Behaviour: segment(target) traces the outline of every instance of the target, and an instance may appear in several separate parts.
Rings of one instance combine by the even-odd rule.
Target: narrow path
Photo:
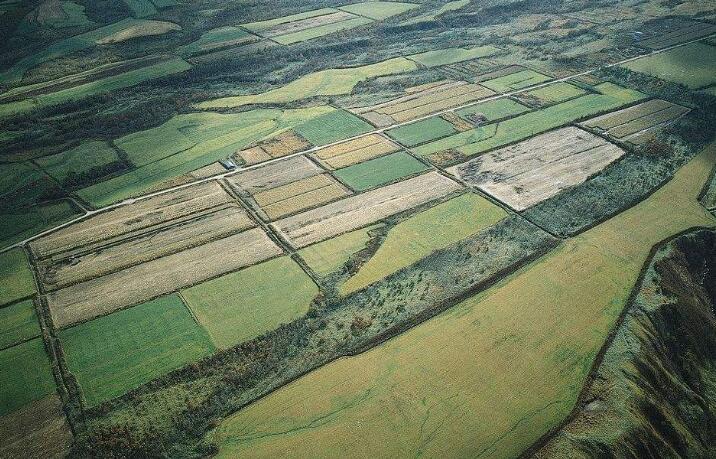
[[[436,116],[494,100],[505,98],[566,81],[583,76],[592,74],[601,70],[618,66],[640,59],[659,54],[716,36],[715,34],[675,45],[630,58],[553,80],[530,87],[506,93],[496,95],[483,99],[420,117],[416,119],[392,125],[328,144],[323,146],[315,147],[279,158],[273,159],[262,163],[233,170],[214,176],[194,181],[137,197],[128,199],[96,210],[87,210],[85,214],[75,218],[4,248],[0,249],[0,254],[17,247],[23,246],[39,238],[83,220],[101,212],[105,212],[143,200],[169,193],[195,185],[231,176],[243,171],[254,169],[291,158],[308,154],[327,148],[374,134],[381,134],[388,130],[398,127],[415,123]]]

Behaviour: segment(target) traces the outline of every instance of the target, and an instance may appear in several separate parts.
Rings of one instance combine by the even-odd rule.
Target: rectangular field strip
[[[446,195],[461,188],[458,184],[436,172],[430,172],[423,175],[331,203],[325,206],[277,221],[271,225],[297,249],[376,222],[382,219]]]
[[[314,155],[321,163],[329,169],[338,169],[352,165],[397,151],[400,148],[379,134],[373,134],[318,150]]]
[[[427,170],[427,166],[404,151],[400,151],[395,153],[337,170],[334,174],[344,183],[356,191],[362,191],[377,187],[403,178]]]

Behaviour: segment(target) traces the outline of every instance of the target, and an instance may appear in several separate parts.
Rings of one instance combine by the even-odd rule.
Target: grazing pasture
[[[380,127],[390,126],[395,123],[403,123],[427,115],[475,101],[491,96],[494,92],[479,85],[457,81],[445,80],[437,84],[407,90],[408,94],[404,96],[382,104],[354,109],[351,110]]]
[[[59,182],[70,182],[84,176],[93,176],[95,170],[103,170],[108,166],[119,161],[119,158],[116,151],[105,141],[90,141],[81,144],[77,147],[54,155],[46,156],[36,159],[35,162],[49,175]]]
[[[346,233],[304,248],[298,252],[300,256],[313,271],[321,277],[325,277],[334,273],[344,266],[351,256],[364,249],[371,238],[371,232],[383,226],[381,223],[364,228]]]
[[[354,196],[348,197],[316,209],[310,210],[275,222],[271,225],[280,233],[296,248],[301,248],[346,232],[366,226],[385,218],[439,198],[460,189],[458,184],[436,172],[430,172],[419,176]]]
[[[26,255],[23,249],[18,248],[0,253],[0,280],[2,284],[2,289],[0,289],[0,305],[4,305],[29,296],[35,293],[35,284],[33,275]]]
[[[404,146],[410,148],[426,142],[435,140],[458,132],[453,124],[440,117],[436,116],[406,125],[400,126],[387,131],[386,134]]]
[[[448,169],[451,174],[493,196],[518,211],[524,210],[555,195],[565,189],[583,182],[592,175],[600,171],[625,154],[623,150],[601,138],[575,127],[567,127],[500,149],[482,155],[478,158]]]
[[[640,143],[641,139],[645,137],[655,128],[660,127],[671,122],[687,113],[690,109],[659,99],[653,99],[635,106],[603,115],[586,121],[580,125],[594,129],[599,132],[621,141],[627,141],[633,143]]]
[[[318,288],[298,264],[289,257],[284,256],[214,279],[182,291],[182,295],[200,324],[207,330],[212,341],[217,348],[226,349],[261,335],[295,319],[302,316],[307,312],[312,300],[318,293]]]
[[[50,362],[45,350],[43,339],[38,337],[5,349],[0,350],[0,388],[0,416],[6,415],[30,403],[56,392],[55,382],[50,367]]]
[[[566,82],[560,82],[523,93],[518,96],[524,102],[531,102],[538,106],[542,107],[559,103],[585,95],[588,92],[579,87]]]
[[[411,19],[402,22],[401,25],[413,25],[438,20],[441,16],[450,12],[459,10],[469,4],[471,0],[454,0],[444,4],[439,8],[435,9]]]
[[[374,127],[347,111],[343,110],[336,110],[331,112],[318,116],[309,121],[296,126],[295,131],[303,138],[307,140],[312,144],[317,146],[321,146],[325,145],[372,131]]]
[[[388,154],[397,151],[399,147],[382,136],[378,134],[373,134],[328,147],[319,150],[314,153],[315,157],[325,166],[330,169],[339,169],[345,167]]]
[[[60,331],[59,336],[68,366],[77,379],[81,388],[85,404],[89,407],[119,396],[151,380],[186,364],[200,359],[213,353],[215,349],[205,330],[198,325],[177,295],[169,295]]]
[[[684,85],[692,89],[703,88],[716,83],[716,74],[712,71],[716,65],[716,47],[699,42],[672,49],[668,51],[626,63],[622,66],[634,71],[643,73],[672,82]]]
[[[38,319],[35,312],[35,306],[33,300],[25,300],[14,304],[0,308],[0,350],[10,347],[17,344],[39,336],[41,331],[39,325]]]
[[[427,170],[427,166],[404,151],[401,151],[370,160],[341,169],[334,172],[335,176],[348,186],[355,191],[362,191],[374,188]]]
[[[150,16],[156,14],[157,10],[154,5],[150,0],[123,0],[123,1],[131,11],[134,17],[142,18]]]
[[[281,253],[281,249],[259,228],[255,228],[176,253],[140,264],[49,293],[47,297],[52,316],[57,327],[62,328],[106,314],[204,281],[275,256]]]
[[[225,420],[208,438],[220,447],[217,457],[255,456],[272,457],[286,450],[299,457],[348,451],[364,457],[403,456],[517,457],[544,434],[557,427],[571,412],[596,356],[619,317],[653,245],[688,228],[714,225],[714,219],[695,201],[714,164],[716,149],[708,156],[702,155],[677,173],[674,179],[641,203],[560,246],[550,254],[529,265],[485,291],[463,301],[446,312],[357,356],[335,360],[249,405]],[[669,209],[673,218],[664,219],[664,209]]]
[[[420,4],[410,3],[379,1],[373,1],[369,2],[357,3],[339,7],[340,10],[349,12],[360,16],[367,17],[374,20],[380,21],[406,12],[420,7]]]
[[[434,252],[477,233],[495,224],[507,215],[505,211],[484,198],[472,193],[466,193],[411,216],[400,222],[390,229],[385,239],[377,251],[357,272],[341,286],[340,292],[345,295],[361,289],[401,269],[411,265]]]

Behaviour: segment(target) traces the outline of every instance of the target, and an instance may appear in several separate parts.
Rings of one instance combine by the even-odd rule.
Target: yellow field
[[[316,175],[258,193],[252,197],[271,220],[277,219],[300,210],[326,203],[338,198],[347,196],[351,193],[328,174]]]
[[[362,162],[397,151],[400,148],[385,138],[377,134],[373,134],[320,150],[316,154],[317,158],[330,169],[338,169]]]
[[[549,255],[528,266],[488,290],[453,307],[449,311],[357,357],[341,359],[312,372],[233,415],[210,436],[220,447],[219,457],[234,457],[247,454],[253,457],[331,457],[348,451],[355,457],[427,456],[432,457],[514,457],[569,413],[584,382],[592,362],[623,307],[651,248],[663,239],[694,226],[715,226],[716,220],[695,201],[716,160],[716,145],[711,146],[676,174],[674,179],[646,200],[606,222],[566,242]]]

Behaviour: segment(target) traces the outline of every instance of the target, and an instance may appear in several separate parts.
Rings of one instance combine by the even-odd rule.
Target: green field
[[[150,16],[157,13],[157,11],[153,3],[149,0],[122,0],[127,6],[135,17],[142,18]]]
[[[430,118],[406,125],[401,126],[387,131],[386,134],[402,145],[411,148],[415,146],[426,142],[431,141],[456,133],[457,131],[451,123],[438,116]]]
[[[381,1],[371,1],[339,7],[340,10],[346,11],[360,16],[367,17],[374,20],[383,20],[406,12],[419,7],[420,5],[412,3],[391,2]]]
[[[630,70],[654,76],[672,82],[682,84],[692,89],[705,87],[716,83],[716,73],[714,69],[716,65],[716,47],[699,42],[672,49],[668,51],[633,61],[623,65]]]
[[[506,93],[525,88],[551,80],[551,77],[528,69],[482,82],[481,85],[498,92]]]
[[[622,88],[611,83],[604,83],[595,86],[596,94],[590,94],[537,111],[532,112],[501,122],[480,127],[420,146],[412,150],[417,154],[425,156],[445,150],[454,149],[467,156],[474,155],[521,140],[577,120],[613,110],[620,107],[643,99],[645,95],[633,90]]]
[[[295,457],[332,456],[348,451],[360,457],[517,457],[544,434],[557,427],[569,415],[589,373],[593,361],[626,304],[653,245],[691,227],[714,226],[716,221],[695,201],[716,160],[716,147],[678,171],[674,179],[638,205],[573,239],[564,242],[557,249],[476,296],[358,356],[336,360],[262,398],[226,419],[208,438],[219,446],[218,457],[273,457],[290,450]]]
[[[295,131],[315,146],[321,146],[369,132],[375,129],[371,125],[354,115],[344,110],[335,110],[330,112],[316,117],[295,127]]]
[[[298,252],[301,257],[311,269],[319,275],[324,277],[334,273],[344,266],[351,256],[365,248],[370,238],[370,231],[378,228],[383,225],[379,224],[347,233],[302,249]]]
[[[0,117],[5,117],[37,109],[83,99],[95,95],[115,90],[134,86],[150,80],[186,71],[191,68],[190,64],[180,58],[174,58],[169,60],[142,68],[99,79],[95,81],[50,93],[42,94],[30,99],[26,99],[16,102],[11,102],[0,105]]]
[[[34,302],[31,300],[27,300],[8,306],[0,308],[0,349],[4,349],[19,343],[39,336],[40,330],[38,320],[36,316]]]
[[[206,282],[182,291],[182,295],[198,320],[207,330],[214,344],[219,348],[228,348],[261,335],[276,328],[281,324],[290,322],[306,313],[311,302],[318,293],[318,289],[311,279],[290,257],[280,257]]]
[[[69,177],[90,173],[94,168],[101,168],[119,160],[116,152],[106,141],[88,141],[72,149],[53,155],[39,158],[35,161],[45,172],[60,182],[64,182]]]
[[[264,109],[248,111],[237,114],[197,113],[178,115],[158,127],[128,135],[117,140],[115,144],[127,153],[132,163],[140,167],[129,172],[80,190],[77,195],[94,206],[101,207],[139,194],[165,181],[226,158],[252,143],[298,125],[314,118],[337,111],[331,107],[319,106],[310,108],[291,110]],[[314,128],[320,130],[320,126],[308,126],[307,132]],[[336,133],[325,133],[328,137]],[[346,127],[353,127],[348,121]]]
[[[79,215],[78,211],[69,201],[59,201],[54,203],[39,205],[35,205],[31,207],[0,211],[0,248],[8,246],[40,233],[45,230],[65,222]]]
[[[85,12],[85,7],[71,1],[61,1],[61,6],[63,14],[47,18],[43,18],[42,22],[40,26],[51,27],[57,29],[73,27],[85,27],[93,25],[93,22],[88,19]],[[39,26],[38,25],[33,22],[31,25],[27,19],[28,22],[21,24],[20,29],[24,32],[28,32],[30,28]]]
[[[0,351],[0,408],[0,417],[12,412],[32,402],[55,392],[55,382],[50,367],[50,363],[41,338],[36,338],[23,343]]]
[[[426,67],[434,67],[451,64],[473,59],[491,56],[496,54],[500,51],[497,47],[489,46],[480,46],[469,48],[451,48],[435,50],[407,56],[410,59]]]
[[[462,109],[456,111],[457,114],[464,118],[469,118],[476,114],[480,114],[484,116],[488,122],[498,121],[505,118],[518,115],[531,110],[529,108],[510,99],[506,98],[498,99],[481,103]]]
[[[2,289],[0,289],[0,305],[4,305],[29,296],[35,293],[35,284],[33,275],[26,255],[23,249],[16,248],[0,254],[0,278],[2,285]]]
[[[198,40],[178,48],[179,53],[184,56],[197,54],[241,43],[246,43],[257,40],[259,38],[238,27],[228,26],[209,30],[202,34]]]
[[[355,191],[362,191],[374,188],[423,171],[428,170],[427,166],[406,152],[401,151],[394,153],[357,164],[333,172],[338,178]]]
[[[467,193],[440,204],[410,217],[390,229],[386,238],[374,256],[360,268],[358,272],[341,286],[340,292],[345,295],[363,288],[405,267],[409,266],[436,251],[479,232],[493,225],[507,215],[504,210],[476,194]]]
[[[53,194],[58,191],[58,188],[46,174],[34,165],[28,162],[21,163],[0,163],[0,209],[11,209],[34,203],[47,194]]]
[[[539,104],[544,105],[550,105],[563,102],[571,99],[585,95],[587,92],[583,89],[566,82],[560,82],[543,87],[521,94],[521,96],[538,101]]]
[[[59,335],[69,368],[78,379],[87,405],[92,406],[121,395],[172,370],[211,354],[215,349],[206,333],[194,320],[177,295],[170,295],[59,331]]]
[[[285,103],[317,96],[329,96],[349,94],[357,84],[371,78],[408,72],[418,69],[414,62],[401,57],[359,67],[340,69],[332,69],[311,73],[278,88],[259,94],[227,97],[208,101],[198,104],[199,108],[206,109],[226,107],[236,107],[251,104],[266,104]]]
[[[356,17],[347,20],[326,24],[296,32],[273,37],[271,39],[283,45],[288,45],[306,41],[324,36],[333,33],[358,27],[364,25],[373,23],[373,20],[361,17]]]

